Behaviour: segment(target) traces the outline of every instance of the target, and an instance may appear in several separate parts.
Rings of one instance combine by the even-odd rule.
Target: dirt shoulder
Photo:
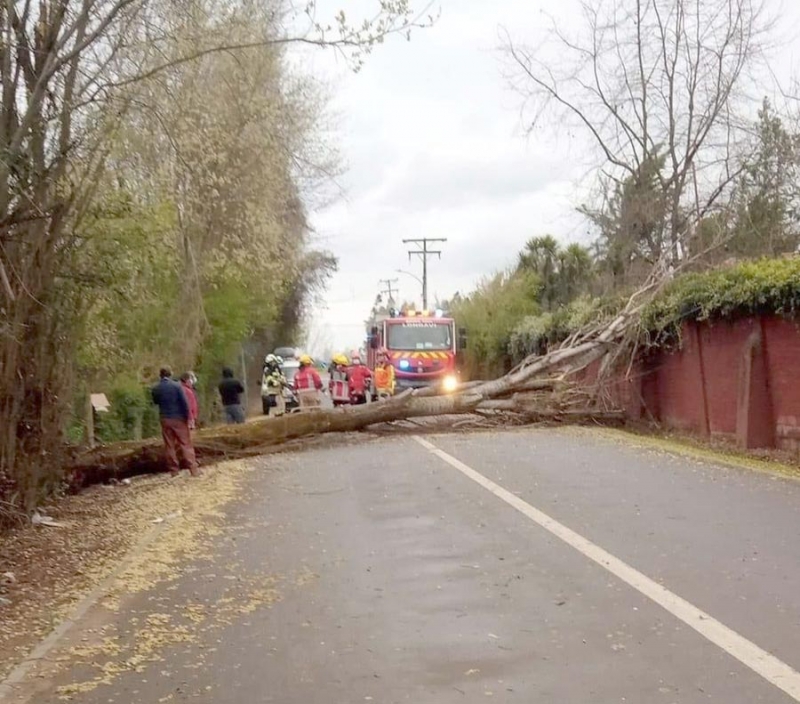
[[[176,532],[183,538],[180,544],[173,539],[169,555],[158,555],[165,566],[190,551],[198,544],[197,533],[211,530],[222,509],[239,495],[244,477],[256,460],[220,462],[206,469],[204,477],[197,481],[184,472],[177,480],[161,474],[131,478],[130,483],[94,486],[77,495],[66,496],[44,505],[39,511],[55,520],[58,526],[30,525],[0,534],[0,682],[44,638],[67,617],[81,600],[114,572],[125,558],[163,521],[173,521],[178,517],[183,525]],[[277,453],[341,444],[366,442],[375,436],[355,433],[322,437],[287,443],[276,449]]]
[[[236,490],[234,479],[240,468],[229,463],[220,466],[201,480],[195,480],[185,476],[175,479],[159,476],[135,478],[129,485],[96,486],[79,495],[66,497],[42,508],[42,512],[53,518],[57,526],[32,525],[4,534],[0,539],[0,575],[7,574],[1,594],[4,600],[0,605],[0,680],[66,617],[83,597],[110,575],[145,535],[162,521],[187,512],[195,514],[209,511],[232,498]]]

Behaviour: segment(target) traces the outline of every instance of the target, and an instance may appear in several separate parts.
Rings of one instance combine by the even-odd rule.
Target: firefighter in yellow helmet
[[[334,406],[339,406],[349,403],[348,374],[349,359],[342,353],[338,353],[333,356],[329,369],[329,391]]]
[[[300,368],[294,378],[294,387],[298,397],[300,408],[312,408],[321,406],[322,398],[321,393],[323,388],[323,384],[319,374],[313,366],[313,361],[309,355],[305,354],[299,357]]]

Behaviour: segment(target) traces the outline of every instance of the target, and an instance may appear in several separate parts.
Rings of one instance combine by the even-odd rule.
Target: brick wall
[[[652,419],[672,428],[688,431],[707,437],[720,437],[736,441],[742,447],[775,447],[800,452],[800,322],[770,316],[758,318],[683,324],[681,349],[676,351],[659,350],[639,359],[626,379],[621,377],[611,388],[611,397],[634,419]],[[596,378],[596,365],[580,376],[587,382]]]

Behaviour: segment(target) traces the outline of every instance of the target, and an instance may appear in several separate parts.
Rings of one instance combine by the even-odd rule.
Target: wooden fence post
[[[85,420],[85,440],[87,447],[91,449],[95,447],[95,435],[94,410],[91,395],[88,391],[86,395]]]

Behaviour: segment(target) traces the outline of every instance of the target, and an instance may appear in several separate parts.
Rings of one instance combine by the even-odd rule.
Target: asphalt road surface
[[[800,482],[767,474],[709,464],[636,445],[622,436],[573,430],[532,430],[388,439],[263,459],[249,480],[245,497],[229,509],[212,558],[182,567],[181,577],[153,603],[152,593],[124,599],[114,619],[122,632],[128,624],[156,623],[178,613],[189,625],[197,603],[224,615],[210,628],[209,613],[192,635],[175,625],[156,659],[143,658],[135,671],[112,672],[101,687],[68,689],[86,676],[86,665],[69,663],[35,700],[54,704],[66,697],[85,704],[179,702],[314,704],[503,702],[685,704],[705,702],[786,704],[800,697]],[[251,585],[251,608],[225,609],[226,600],[219,597],[232,582]]]

